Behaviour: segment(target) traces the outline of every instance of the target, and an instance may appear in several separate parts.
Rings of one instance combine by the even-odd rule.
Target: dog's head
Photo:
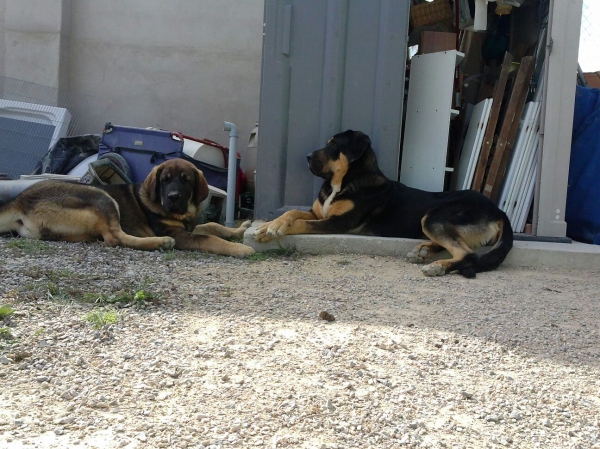
[[[351,164],[360,158],[371,145],[371,141],[367,135],[359,131],[348,130],[337,134],[330,138],[324,148],[314,151],[307,156],[310,170],[315,175],[325,179],[337,179],[341,180],[348,170]]]
[[[154,168],[143,183],[143,188],[152,203],[160,203],[163,211],[169,214],[175,214],[182,215],[188,213],[191,205],[198,207],[203,200],[208,196],[208,185],[202,172],[195,167],[192,163],[182,159],[171,159]]]

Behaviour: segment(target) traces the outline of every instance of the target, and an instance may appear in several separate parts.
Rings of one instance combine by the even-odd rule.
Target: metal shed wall
[[[287,209],[311,206],[322,181],[311,174],[307,167],[306,154],[322,147],[330,136],[346,129],[361,130],[370,136],[383,172],[396,181],[398,176],[409,6],[408,0],[265,0],[262,72],[260,102],[255,216],[259,219],[273,219]]]

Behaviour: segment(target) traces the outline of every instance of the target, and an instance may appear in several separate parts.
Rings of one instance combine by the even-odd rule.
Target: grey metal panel
[[[14,179],[18,179],[20,175],[27,174],[31,174],[34,170],[37,163],[48,150],[51,144],[55,128],[54,124],[38,123],[31,121],[0,117],[0,173],[3,173]]]
[[[405,0],[266,0],[259,122],[255,216],[261,219],[271,219],[290,207],[310,207],[322,181],[311,174],[307,167],[306,154],[324,145],[331,135],[349,128],[358,129],[370,135],[384,173],[392,179],[398,179],[400,135],[404,81],[409,2]]]

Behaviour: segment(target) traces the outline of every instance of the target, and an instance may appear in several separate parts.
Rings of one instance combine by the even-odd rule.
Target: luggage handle
[[[184,138],[184,137],[181,133],[177,132],[167,131],[170,133],[171,137],[173,140],[183,142]],[[113,126],[111,122],[107,122],[104,127],[103,132],[103,134],[108,134],[112,132],[113,130]],[[144,129],[157,129],[155,128],[141,128]],[[162,130],[158,129],[161,131],[165,131],[166,130]]]
[[[125,147],[113,147],[115,148],[110,148],[110,152],[116,153],[117,154],[121,154],[121,150],[124,149],[140,153],[145,153],[152,154],[150,161],[154,165],[158,159],[162,159],[166,161],[167,156],[178,156],[182,154],[179,152],[174,152],[166,153],[149,150]]]

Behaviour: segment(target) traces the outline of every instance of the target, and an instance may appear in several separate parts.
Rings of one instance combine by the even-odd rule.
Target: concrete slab
[[[303,254],[365,254],[378,256],[405,257],[406,253],[422,240],[349,235],[300,235],[288,236],[266,243],[257,243],[253,238],[255,230],[261,222],[255,221],[249,229],[244,233],[244,244],[251,246],[258,252],[262,252],[284,248],[291,249]],[[513,248],[504,262],[508,266],[542,266],[552,268],[585,269],[600,268],[600,246],[583,244],[578,242],[569,243],[555,243],[515,241]]]

